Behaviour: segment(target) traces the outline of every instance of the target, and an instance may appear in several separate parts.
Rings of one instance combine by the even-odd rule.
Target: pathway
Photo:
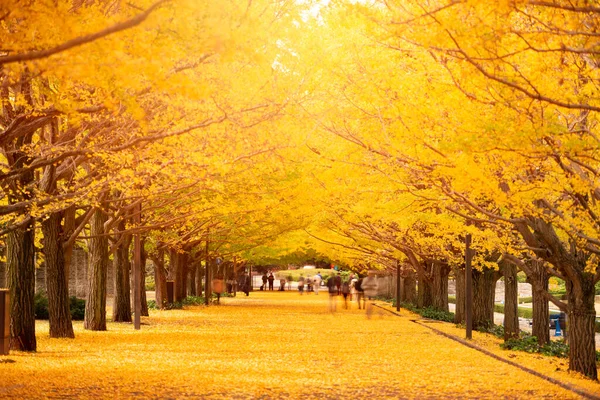
[[[328,311],[329,298],[326,293],[300,296],[297,292],[253,292],[249,297],[223,298],[221,306],[195,307],[184,310],[152,311],[150,317],[143,319],[142,329],[136,332],[130,324],[108,324],[108,332],[83,331],[81,323],[75,323],[76,336],[74,340],[48,339],[46,323],[38,323],[38,354],[13,352],[7,357],[0,357],[0,398],[21,399],[78,397],[83,398],[297,398],[333,399],[344,398],[431,398],[440,399],[463,398],[491,399],[502,398],[580,398],[571,392],[439,335],[411,321],[416,316],[405,312],[399,317],[379,309],[371,319],[366,318],[363,310],[338,308],[334,314]],[[600,384],[592,387],[600,392]]]

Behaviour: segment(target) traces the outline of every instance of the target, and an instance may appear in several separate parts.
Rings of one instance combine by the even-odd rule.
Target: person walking
[[[357,276],[355,274],[351,274],[350,277],[350,300],[352,301],[356,301],[357,292],[355,288],[356,283],[358,280]]]
[[[319,291],[322,281],[322,277],[319,271],[313,278],[313,282],[315,295],[318,295]]]
[[[268,277],[269,289],[271,291],[275,290],[274,289],[274,279],[275,279],[272,273],[270,273]]]
[[[280,286],[279,291],[285,291],[286,279],[282,277],[280,279]]]
[[[362,309],[361,308],[361,299],[363,303],[362,308],[366,308],[366,305],[364,299],[364,292],[362,288],[362,284],[363,280],[364,279],[359,276],[357,276],[357,280],[355,284],[356,297],[358,305],[358,309]]]
[[[304,278],[301,274],[298,280],[298,290],[301,296],[303,294],[304,288],[305,279]]]
[[[341,288],[341,292],[344,300],[344,308],[347,309],[349,308],[348,303],[348,298],[350,294],[350,283],[347,279],[342,282]]]
[[[337,295],[341,295],[341,291],[342,279],[339,273],[339,272],[337,272],[334,278],[335,282],[335,286],[337,291]]]
[[[372,271],[369,271],[368,275],[363,281],[361,286],[364,292],[364,297],[368,297],[368,301],[366,303],[366,310],[367,318],[371,318],[372,313],[373,309],[373,304],[370,300],[376,296],[378,292],[378,284],[375,275]]]
[[[250,276],[246,273],[245,273],[241,276],[240,281],[240,289],[247,295],[245,296],[249,296],[249,293],[251,285],[251,280]]]
[[[329,311],[331,312],[335,312],[337,304],[336,305],[337,299],[336,300],[337,292],[336,281],[335,276],[330,276],[327,281],[327,285],[329,293]]]
[[[266,271],[262,276],[262,281],[263,283],[260,289],[261,290],[266,290],[267,288],[267,281],[268,279]]]

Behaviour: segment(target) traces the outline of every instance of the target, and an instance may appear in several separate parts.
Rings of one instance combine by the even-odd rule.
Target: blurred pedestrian
[[[260,289],[262,291],[267,289],[267,281],[268,279],[266,271],[262,276],[262,281],[263,283]]]
[[[244,292],[248,297],[251,286],[251,280],[250,276],[246,273],[245,273],[240,277],[239,284],[240,288],[242,292]]]
[[[337,298],[336,300],[337,293],[337,289],[335,276],[330,276],[327,281],[327,285],[329,293],[329,311],[331,312],[335,312],[336,310],[337,304]]]
[[[318,272],[313,278],[314,291],[317,296],[319,292],[319,291],[322,281],[322,276]]]
[[[363,303],[362,305],[362,309],[366,307],[364,297],[364,293],[362,287],[363,278],[358,275],[357,278],[358,278],[356,282],[354,287],[356,292],[356,297],[358,304],[358,309],[361,309],[361,299]]]
[[[342,279],[339,273],[339,272],[335,274],[334,280],[335,278],[335,284],[338,296],[339,295],[341,295],[341,291]]]
[[[350,287],[351,301],[356,301],[357,293],[355,286],[357,281],[358,281],[357,275],[353,274],[351,274],[350,279]]]
[[[285,289],[286,279],[282,277],[281,279],[280,277],[280,287],[279,291],[285,291]]]
[[[298,290],[301,296],[303,294],[304,288],[305,279],[304,278],[301,274],[298,280]]]
[[[348,280],[344,280],[342,283],[341,288],[342,295],[344,300],[344,308],[347,309],[348,309],[348,298],[350,294],[350,283]]]
[[[275,279],[272,273],[270,273],[268,277],[269,289],[271,291],[275,290],[274,289],[274,281]]]
[[[362,282],[361,286],[364,292],[364,297],[368,297],[368,301],[366,303],[366,310],[367,318],[371,318],[373,306],[372,299],[377,296],[378,290],[378,284],[374,272],[369,271],[368,275]]]

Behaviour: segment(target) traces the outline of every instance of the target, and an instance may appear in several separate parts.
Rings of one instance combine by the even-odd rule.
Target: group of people
[[[319,271],[315,276],[305,278],[301,275],[298,280],[298,290],[302,295],[305,289],[307,293],[312,292],[318,295],[323,279]]]
[[[351,274],[347,280],[344,280],[340,274],[336,273],[329,277],[325,284],[328,289],[330,297],[330,311],[336,311],[337,305],[337,296],[343,296],[344,309],[348,309],[349,305],[348,301],[356,301],[359,309],[365,309],[368,317],[372,316],[372,303],[366,300],[376,297],[378,290],[378,285],[374,272],[369,272],[365,278],[357,274]],[[298,290],[302,296],[306,288],[307,293],[313,291],[317,296],[323,280],[322,274],[318,273],[314,276],[305,278],[300,276],[298,283]]]

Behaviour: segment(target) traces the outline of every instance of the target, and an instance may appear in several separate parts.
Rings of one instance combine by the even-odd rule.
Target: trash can
[[[167,303],[170,304],[174,303],[174,281],[168,281],[166,282],[167,294]]]
[[[0,289],[0,355],[8,355],[10,348],[10,295],[8,289]]]

